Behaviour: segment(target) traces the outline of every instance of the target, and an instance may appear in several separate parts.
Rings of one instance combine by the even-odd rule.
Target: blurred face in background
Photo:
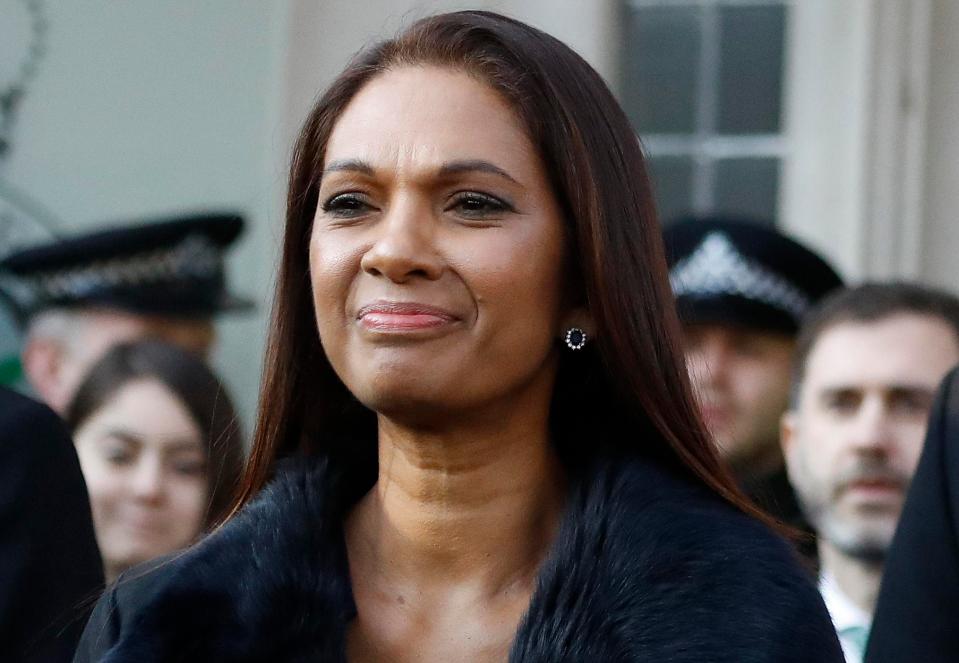
[[[792,337],[782,334],[720,324],[691,324],[684,327],[686,359],[694,389],[699,399],[705,421],[724,458],[741,474],[760,473],[776,469],[781,462],[778,438],[780,418],[787,407],[791,365],[794,342]]]
[[[201,431],[181,401],[160,381],[149,379],[127,382],[103,405],[78,426],[73,436],[90,496],[97,537],[109,581],[129,566],[186,547],[197,538],[203,527],[207,506],[206,454]]]
[[[950,326],[935,317],[901,313],[875,322],[841,322],[823,332],[809,353],[796,407],[783,418],[782,441],[790,477],[806,514],[823,542],[847,556],[868,561],[881,562],[892,539],[907,489],[921,453],[929,413],[938,384],[959,358],[959,344]]]
[[[215,339],[214,327],[210,319],[183,319],[149,315],[141,315],[119,310],[100,308],[57,310],[41,313],[31,326],[23,353],[23,364],[27,378],[42,400],[58,413],[62,415],[88,370],[115,345],[145,338],[161,339],[204,357],[209,353]]]

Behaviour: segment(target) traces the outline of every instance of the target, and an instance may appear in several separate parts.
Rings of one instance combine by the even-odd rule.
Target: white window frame
[[[850,280],[869,278],[916,278],[921,275],[925,145],[931,26],[931,0],[804,0],[794,4],[787,35],[787,94],[785,106],[785,128],[790,145],[781,180],[780,217],[783,229],[802,237],[831,257]]]
[[[719,12],[722,7],[769,6],[784,6],[787,12],[787,31],[789,19],[788,14],[793,0],[629,0],[627,4],[633,8],[699,6],[704,13],[703,31],[696,94],[697,105],[693,133],[666,134],[639,132],[649,157],[691,157],[693,161],[691,184],[691,211],[695,213],[708,213],[716,209],[716,196],[717,160],[729,158],[772,158],[779,161],[781,169],[788,155],[788,146],[783,125],[777,133],[755,134],[719,134],[716,125],[718,98],[718,63],[721,47],[719,25]],[[783,175],[780,169],[780,188]],[[782,83],[786,84],[785,71]]]

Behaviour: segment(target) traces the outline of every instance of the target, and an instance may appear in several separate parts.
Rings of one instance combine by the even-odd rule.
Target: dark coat
[[[895,537],[885,564],[884,574],[865,659],[867,663],[914,661],[933,663],[959,661],[959,370],[955,370],[945,379],[933,408],[924,448],[910,487]]]
[[[0,659],[7,661],[40,661],[47,663],[70,660],[93,602],[103,588],[103,570],[93,528],[88,496],[74,447],[60,420],[49,408],[0,387]]]
[[[794,489],[790,483],[785,466],[781,466],[777,470],[758,478],[743,482],[742,489],[755,503],[776,520],[792,528],[796,534],[795,544],[809,570],[814,573],[818,572],[818,558],[815,534],[802,512]]]
[[[529,662],[589,661],[639,661],[683,663],[753,662],[840,663],[843,659],[829,618],[813,582],[800,568],[789,545],[706,490],[643,460],[601,466],[573,479],[568,509],[553,548],[542,568],[529,610],[517,633],[509,660]],[[335,483],[325,462],[300,460],[283,471],[244,511],[187,553],[121,581],[102,599],[86,631],[76,661],[135,661],[139,663],[178,661],[345,661],[345,631],[355,615],[341,526],[325,487]]]

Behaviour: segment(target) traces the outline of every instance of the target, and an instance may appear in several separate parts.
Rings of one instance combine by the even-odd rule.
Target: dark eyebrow
[[[358,172],[371,177],[375,174],[375,170],[371,165],[364,161],[357,159],[344,159],[334,161],[328,164],[324,169],[322,174],[325,175],[332,172]]]
[[[460,160],[445,163],[439,170],[439,176],[447,176],[473,172],[482,172],[496,175],[505,179],[515,184],[519,183],[503,169],[489,162],[477,159],[471,160]]]
[[[139,444],[143,441],[140,435],[132,431],[126,429],[111,427],[103,430],[104,436],[113,438],[128,444]]]
[[[441,177],[446,177],[473,172],[482,172],[497,175],[515,184],[519,184],[508,172],[490,162],[478,159],[460,160],[444,163],[437,173]],[[375,175],[375,169],[367,162],[357,159],[343,159],[330,162],[323,170],[323,175],[333,172],[357,172],[371,177]]]
[[[891,396],[898,397],[906,396],[907,397],[920,397],[931,401],[935,395],[935,389],[931,389],[927,387],[918,385],[900,384],[895,384],[889,386],[888,391]]]

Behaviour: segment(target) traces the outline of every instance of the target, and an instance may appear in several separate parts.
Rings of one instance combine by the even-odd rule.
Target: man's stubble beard
[[[846,556],[869,566],[880,566],[884,563],[895,532],[895,521],[891,527],[882,523],[870,523],[865,515],[859,519],[854,515],[841,514],[839,502],[847,484],[861,478],[878,476],[891,479],[905,484],[905,478],[891,470],[886,464],[868,461],[858,463],[831,481],[809,486],[807,469],[803,467],[802,472],[805,476],[798,482],[793,482],[802,511],[819,538]]]

